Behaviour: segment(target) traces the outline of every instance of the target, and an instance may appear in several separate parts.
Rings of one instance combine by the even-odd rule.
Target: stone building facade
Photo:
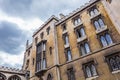
[[[25,70],[29,72],[29,80],[120,80],[120,24],[120,15],[119,17],[120,11],[119,0],[116,0],[116,2],[112,0],[91,0],[91,1],[80,8],[79,8],[68,15],[64,16],[63,14],[60,14],[61,18],[59,20],[56,16],[51,16],[40,28],[33,33],[33,40],[31,44],[29,46],[28,40],[26,44],[26,49],[24,59],[23,70]]]
[[[2,66],[0,68],[0,80],[26,80],[25,74],[26,72],[25,71],[14,68],[10,68]]]

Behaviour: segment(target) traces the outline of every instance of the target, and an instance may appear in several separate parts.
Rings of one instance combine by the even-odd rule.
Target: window
[[[85,64],[83,64],[84,70],[84,71],[86,78],[88,78],[92,77],[97,76],[97,73],[96,68],[93,61]]]
[[[80,50],[83,56],[89,53],[90,53],[90,48],[88,43],[86,42],[81,44],[80,45]]]
[[[0,73],[0,80],[6,80],[6,76]]]
[[[104,21],[100,18],[94,21],[94,25],[96,29],[97,30],[98,30],[105,27]]]
[[[65,34],[64,37],[64,41],[65,45],[68,45],[69,43],[69,39],[67,34]]]
[[[66,28],[66,24],[65,22],[62,26],[63,31],[64,31],[68,28]]]
[[[77,34],[78,39],[79,38],[85,36],[85,33],[84,28],[81,28],[76,30]]]
[[[46,60],[46,51],[44,50],[45,48],[46,43],[43,41],[41,42],[37,45],[36,56],[36,71],[40,71],[41,69],[45,69],[47,65]]]
[[[73,68],[71,68],[67,70],[68,80],[75,80],[75,70],[74,72]]]
[[[12,75],[9,79],[8,77],[8,80],[21,80],[21,78],[19,76],[15,75],[13,77]]]
[[[92,8],[89,13],[91,17],[92,16],[93,16],[99,13],[98,9],[94,8]]]
[[[50,54],[52,54],[52,47],[50,47],[49,50]]]
[[[44,35],[43,31],[40,35],[41,39],[43,39]]]
[[[107,33],[105,34],[100,36],[100,40],[103,46],[107,46],[113,43],[111,36]]]
[[[108,64],[111,70],[111,71],[115,71],[120,70],[120,53],[116,53],[118,54],[113,54],[106,57],[107,61]]]
[[[47,34],[48,36],[50,32],[50,27],[49,26],[46,30]]]
[[[50,74],[48,74],[47,80],[52,80],[52,75]]]
[[[67,61],[71,61],[72,59],[72,57],[70,49],[67,49],[66,52],[66,59]]]
[[[35,39],[35,43],[36,45],[38,41],[38,37],[36,37]]]
[[[79,16],[75,18],[74,19],[74,25],[76,26],[81,23],[81,20]]]
[[[30,54],[30,49],[28,52],[28,57]]]

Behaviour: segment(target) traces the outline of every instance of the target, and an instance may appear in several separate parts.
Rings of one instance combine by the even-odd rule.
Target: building
[[[2,66],[0,68],[0,80],[26,80],[25,75],[25,71],[14,68],[10,68]]]
[[[120,24],[120,17],[119,15],[120,11],[119,0],[116,0],[116,2],[112,0],[91,0],[91,1],[80,8],[79,8],[71,13],[69,15],[65,16],[62,14],[60,14],[61,18],[59,20],[56,16],[51,16],[40,28],[33,33],[33,40],[31,44],[29,46],[28,40],[26,44],[26,49],[24,59],[23,70],[25,70],[29,72],[29,80],[120,80]]]

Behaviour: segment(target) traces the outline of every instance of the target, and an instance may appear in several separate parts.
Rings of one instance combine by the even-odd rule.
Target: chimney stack
[[[66,16],[61,13],[59,14],[61,19],[65,17]]]

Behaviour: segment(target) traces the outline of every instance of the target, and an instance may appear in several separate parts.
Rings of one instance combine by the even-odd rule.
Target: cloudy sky
[[[90,0],[0,0],[0,65],[9,66],[7,67],[12,67],[21,68],[23,62],[23,58],[25,49],[26,40],[28,39],[32,40],[32,33],[45,21],[52,15],[59,17],[59,14],[62,13],[66,15],[67,14],[71,12],[77,8],[78,8],[85,3],[89,1]]]

